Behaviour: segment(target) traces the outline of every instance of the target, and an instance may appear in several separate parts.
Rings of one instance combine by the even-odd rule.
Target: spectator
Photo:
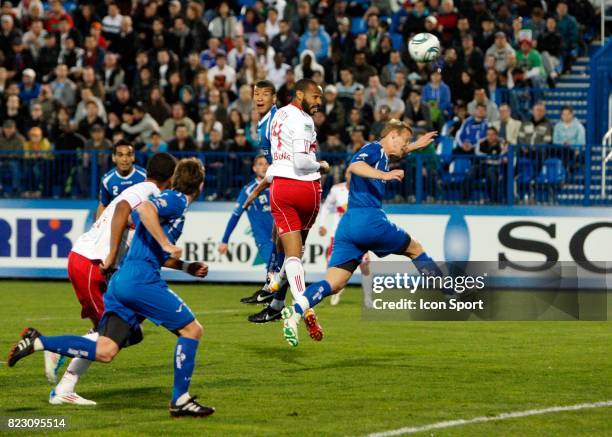
[[[24,127],[25,116],[23,107],[19,98],[17,95],[11,95],[7,98],[5,106],[2,108],[1,115],[1,119],[5,120],[9,119],[14,121],[16,125],[19,132],[25,132]]]
[[[298,35],[304,35],[307,29],[307,26],[310,24],[309,19],[311,14],[311,10],[310,3],[306,0],[301,0],[298,5],[297,14],[291,15],[286,15],[291,18],[291,27],[293,32]]]
[[[404,63],[401,60],[401,52],[397,50],[393,50],[390,54],[390,58],[389,62],[382,68],[382,72],[381,79],[383,84],[387,84],[394,81],[397,73],[401,72],[407,75],[408,70]]]
[[[104,17],[102,21],[103,31],[105,35],[110,38],[120,33],[123,17],[120,13],[119,8],[117,4],[111,1],[108,5],[108,14]]]
[[[221,136],[223,136],[223,124],[215,119],[214,114],[211,109],[208,107],[203,110],[202,115],[202,120],[198,123],[196,131],[196,139],[198,148],[201,149],[204,147],[204,144],[210,142],[210,135],[213,130],[216,130],[220,132]]]
[[[124,71],[129,72],[133,65],[133,60],[135,59],[138,46],[137,37],[134,31],[131,17],[127,16],[124,16],[121,23],[120,32],[113,37],[107,51],[115,53],[118,57],[117,61],[121,63],[121,67]]]
[[[98,42],[93,35],[89,35],[85,37],[85,42],[83,55],[82,62],[82,66],[85,67],[89,66],[94,68],[97,71],[101,71],[104,65],[105,53],[104,49],[100,48]]]
[[[346,109],[352,107],[353,101],[353,96],[356,90],[360,85],[355,82],[351,69],[347,66],[343,66],[340,71],[340,81],[336,83],[336,87],[338,94],[338,98],[343,104]]]
[[[491,15],[487,15],[482,19],[481,24],[481,31],[477,34],[475,42],[476,46],[480,49],[482,53],[486,52],[495,42],[495,21]]]
[[[566,1],[563,0],[557,3],[556,12],[557,27],[562,39],[561,50],[564,57],[564,71],[569,71],[574,58],[573,51],[577,48],[578,38],[578,25],[574,16],[568,14],[568,5]]]
[[[90,138],[90,133],[93,125],[101,125],[104,123],[102,119],[98,113],[98,107],[95,101],[91,100],[85,101],[85,115],[78,123],[78,127],[77,132],[86,139]]]
[[[230,90],[236,93],[236,72],[231,66],[227,65],[225,53],[218,53],[216,56],[216,65],[208,70],[208,79],[212,86],[221,90]]]
[[[391,114],[391,118],[400,119],[403,117],[405,110],[405,103],[401,99],[397,97],[398,88],[396,82],[389,82],[386,87],[386,95],[384,98],[377,100],[375,110],[378,111],[382,105],[386,105],[390,108]]]
[[[507,41],[506,34],[500,31],[495,34],[495,41],[493,45],[485,52],[487,56],[492,55],[495,59],[495,69],[500,73],[504,72],[508,69],[507,62],[507,57],[509,53],[514,51],[510,45]]]
[[[11,43],[11,50],[7,57],[5,64],[9,71],[13,72],[13,75],[17,75],[25,69],[35,67],[35,64],[33,56],[23,43],[21,37],[15,37]]]
[[[406,106],[405,117],[412,127],[416,134],[431,131],[433,128],[429,106],[424,104],[421,99],[421,93],[417,88],[410,91],[408,102]]]
[[[133,96],[136,101],[144,101],[150,94],[150,92],[154,84],[152,74],[148,66],[144,66],[138,71],[138,76],[133,85]]]
[[[213,67],[216,63],[216,58],[217,54],[226,52],[220,48],[221,43],[218,38],[210,38],[208,41],[208,48],[201,53],[200,58],[200,63],[205,69],[209,69]]]
[[[363,51],[357,51],[355,54],[355,65],[353,69],[353,75],[356,82],[361,84],[365,86],[369,83],[369,78],[374,75],[377,75],[377,70],[366,62],[366,53]]]
[[[27,132],[33,127],[40,127],[43,133],[43,136],[48,137],[48,124],[44,117],[42,106],[39,102],[32,102],[29,108],[30,110],[25,119],[23,123],[23,131]]]
[[[189,136],[193,136],[195,130],[195,126],[192,120],[185,116],[183,105],[179,103],[172,104],[171,117],[165,120],[160,130],[161,135],[163,140],[168,141],[175,137],[175,129],[176,125],[180,124],[185,126],[187,130]]]
[[[270,41],[278,34],[280,33],[280,24],[279,15],[277,9],[273,8],[268,9],[267,15],[267,19],[265,23],[266,33],[267,36]]]
[[[129,137],[133,138],[133,142],[141,144],[146,143],[150,140],[153,132],[159,132],[159,126],[155,119],[147,112],[142,104],[137,104],[133,109],[133,118],[130,123],[123,122],[120,129]]]
[[[341,131],[345,123],[345,111],[343,106],[337,98],[338,94],[336,87],[333,85],[328,85],[325,87],[324,98],[325,104],[323,108],[326,116],[327,126],[332,134],[339,134]]]
[[[362,148],[366,143],[366,139],[365,127],[353,129],[350,135],[350,142],[347,148],[349,151],[356,152]]]
[[[216,17],[210,22],[208,30],[212,36],[219,39],[224,42],[228,39],[233,39],[237,37],[241,30],[240,24],[235,16],[231,15],[231,10],[228,2],[224,1],[219,4],[218,11],[218,16]]]
[[[251,87],[247,85],[244,85],[240,87],[238,99],[233,102],[228,108],[229,111],[236,109],[240,113],[241,117],[244,122],[249,122],[253,108],[253,91]]]
[[[90,88],[85,87],[81,89],[80,95],[81,99],[78,105],[77,105],[74,117],[75,122],[78,123],[86,116],[87,110],[86,106],[88,102],[92,101],[96,104],[97,108],[97,113],[103,123],[106,121],[107,117],[105,106],[101,100],[95,96]]]
[[[173,19],[173,26],[170,30],[169,35],[169,48],[178,56],[179,60],[184,60],[192,50],[198,48],[199,41],[194,36],[192,31],[187,25],[183,16],[178,16]]]
[[[0,49],[6,58],[11,52],[11,48],[12,42],[16,39],[21,38],[22,34],[20,29],[16,28],[14,24],[14,19],[12,15],[5,14],[0,17]]]
[[[581,146],[586,145],[585,128],[574,116],[574,112],[571,106],[563,106],[561,114],[561,120],[554,125],[553,143],[558,145]]]
[[[561,61],[561,55],[562,39],[560,34],[557,30],[557,23],[554,17],[550,17],[546,19],[546,28],[540,35],[537,41],[537,46],[541,53],[543,65],[548,76],[554,81],[557,77],[560,70]]]
[[[521,126],[521,122],[513,118],[510,106],[505,103],[499,107],[500,119],[490,123],[491,126],[496,128],[498,136],[508,144],[518,144],[518,137]]]
[[[60,63],[55,69],[56,78],[51,84],[54,100],[58,102],[61,105],[70,108],[74,106],[76,97],[76,85],[68,77],[68,69],[67,65]]]
[[[289,104],[295,95],[295,91],[296,79],[295,73],[293,69],[289,69],[287,72],[286,83],[277,91],[277,106],[281,107]]]
[[[41,194],[49,195],[51,186],[50,180],[49,161],[53,158],[51,154],[52,147],[48,140],[44,137],[40,128],[34,127],[28,133],[28,139],[24,144],[23,148],[24,152],[24,159],[28,162],[25,166],[26,174],[26,182],[25,186],[27,191],[24,193],[24,197],[32,197],[36,198],[41,197]]]
[[[368,80],[368,85],[365,89],[365,97],[368,104],[375,108],[379,100],[385,98],[387,93],[385,87],[384,88],[380,82],[380,79],[378,75],[371,75]]]
[[[26,47],[29,51],[35,60],[38,60],[39,55],[41,50],[46,44],[45,40],[46,40],[47,31],[44,29],[44,25],[42,19],[36,19],[31,22],[29,30],[23,35],[23,42]]]
[[[349,115],[346,128],[341,130],[341,138],[344,143],[350,143],[350,136],[353,130],[358,129],[362,129],[367,137],[367,128],[365,127],[361,112],[356,108],[350,108]]]
[[[253,54],[247,54],[241,69],[237,75],[237,82],[240,86],[244,85],[253,86],[257,79],[257,65],[256,56]]]
[[[173,104],[179,102],[180,98],[181,80],[180,73],[177,71],[172,71],[169,76],[167,85],[162,87],[164,90],[164,98],[169,104]],[[141,68],[147,68],[146,66]]]
[[[391,120],[391,112],[390,108],[386,105],[382,105],[375,113],[375,122],[370,126],[369,140],[372,141],[379,139],[382,131],[386,123]]]
[[[117,89],[114,95],[107,101],[106,105],[109,114],[113,114],[117,117],[120,117],[123,113],[124,109],[129,106],[132,106],[134,103],[131,97],[129,89],[126,84],[121,84]]]
[[[22,80],[19,84],[19,97],[24,105],[29,105],[31,101],[35,99],[39,96],[41,88],[41,84],[36,81],[36,74],[34,70],[30,68],[28,68],[22,71]]]
[[[530,39],[525,38],[520,40],[519,44],[521,49],[516,51],[516,58],[518,67],[526,71],[527,76],[531,81],[533,87],[539,88],[543,86],[546,79],[546,74],[543,66],[541,54],[536,49],[532,48],[532,43]]]
[[[471,116],[475,116],[476,110],[478,105],[483,105],[486,109],[486,117],[489,122],[493,122],[499,120],[499,110],[496,104],[491,100],[487,96],[484,88],[477,88],[474,92],[474,97],[472,101],[468,104],[468,111]]]
[[[299,47],[298,51],[302,54],[305,50],[309,50],[313,52],[317,61],[322,61],[329,56],[331,41],[330,37],[324,29],[319,23],[319,19],[316,17],[310,17],[308,21],[308,31],[304,33],[300,39]]]
[[[363,121],[366,125],[370,125],[374,120],[374,111],[371,105],[366,101],[365,94],[365,88],[361,85],[355,89],[353,107],[361,112]]]
[[[498,135],[498,130],[493,126],[488,126],[486,133],[486,138],[480,143],[479,154],[488,155],[501,155],[505,148],[505,146],[502,139]]]
[[[216,119],[225,124],[227,117],[227,110],[225,105],[221,99],[221,94],[219,90],[212,88],[209,93],[209,107],[213,112]]]
[[[184,83],[196,86],[195,85],[197,76],[201,72],[206,73],[206,70],[200,65],[199,54],[195,51],[191,51],[187,56],[187,62],[182,66],[181,71],[181,76]]]
[[[480,48],[475,46],[473,36],[467,33],[462,39],[462,47],[460,52],[459,61],[465,69],[466,68],[471,72],[477,83],[483,83],[484,75],[484,56]]]
[[[470,101],[473,97],[476,86],[475,82],[472,77],[469,70],[462,70],[459,75],[459,83],[455,87],[451,89],[452,98],[453,102],[462,101]]]
[[[174,126],[174,136],[168,143],[168,151],[171,153],[179,153],[182,158],[184,152],[193,152],[197,150],[196,144],[190,134],[187,126],[183,124],[179,123]]]
[[[450,87],[442,81],[442,77],[440,69],[435,69],[430,74],[429,78],[430,80],[423,89],[422,99],[430,106],[432,116],[432,120],[436,125],[441,123],[444,119],[448,117],[452,110]]]
[[[40,49],[36,64],[37,64],[36,69],[42,78],[46,78],[54,69],[57,64],[57,62],[59,55],[59,47],[53,34],[48,33],[45,37],[45,45]]]
[[[353,63],[353,59],[355,52],[355,45],[353,36],[350,32],[350,19],[347,17],[343,17],[338,20],[338,30],[331,36],[331,44],[332,52],[337,50],[341,55],[343,65],[347,66]]]
[[[279,21],[279,33],[271,39],[270,45],[277,53],[281,53],[284,59],[291,64],[294,64],[297,57],[297,49],[299,45],[299,39],[291,29],[289,23],[285,18]]]
[[[101,175],[106,173],[109,169],[108,157],[109,153],[112,149],[112,144],[105,136],[105,130],[103,124],[95,124],[91,127],[90,138],[84,144],[81,164],[77,170],[78,187],[80,195],[85,195],[89,192],[90,186],[90,178],[93,170],[92,163],[96,161],[97,170],[97,174]]]
[[[244,36],[238,35],[234,40],[234,46],[228,54],[227,58],[227,62],[235,71],[239,71],[242,67],[245,61],[246,56],[250,54],[254,56],[255,52],[252,48],[247,46],[245,42]]]
[[[236,132],[240,129],[244,129],[245,123],[240,112],[236,109],[231,109],[229,112],[223,132],[224,139],[229,141],[233,140],[236,135]]]
[[[140,151],[145,154],[147,161],[154,153],[168,152],[168,144],[162,140],[161,135],[159,131],[153,131],[150,137],[150,139]]]
[[[453,153],[466,154],[470,154],[479,153],[481,142],[485,140],[487,134],[488,122],[486,117],[487,111],[486,105],[478,102],[475,109],[474,115],[470,115],[463,123],[456,136],[456,142],[460,148],[459,150],[454,150]]]
[[[90,66],[83,68],[82,79],[78,86],[82,88],[84,87],[88,88],[92,90],[93,95],[99,99],[105,99],[105,92],[104,87],[101,81],[97,77],[94,69]]]
[[[536,145],[551,144],[553,137],[553,127],[550,121],[546,117],[546,108],[543,102],[537,102],[533,107],[531,119],[526,121],[522,122],[519,132],[517,142],[522,145]]]
[[[3,159],[0,160],[0,190],[3,194],[10,195],[18,195],[22,188],[21,171],[21,160],[23,156],[24,145],[25,139],[17,130],[15,122],[10,119],[6,119],[3,123],[0,138],[0,155]],[[8,180],[9,185],[6,184]]]
[[[302,51],[300,55],[300,63],[296,66],[295,70],[296,82],[304,78],[312,78],[315,71],[324,75],[324,68],[316,60],[314,53],[311,50],[307,49]]]
[[[273,83],[276,89],[278,89],[285,83],[286,73],[291,67],[287,64],[283,62],[284,60],[282,53],[276,53],[274,57],[274,63],[267,65],[267,75],[268,79]]]

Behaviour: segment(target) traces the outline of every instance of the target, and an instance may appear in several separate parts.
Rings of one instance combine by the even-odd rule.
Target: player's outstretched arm
[[[203,262],[189,262],[183,261],[179,259],[173,258],[168,258],[164,264],[164,267],[171,268],[175,270],[181,270],[193,276],[203,278],[207,276],[208,270],[208,265]]]
[[[142,223],[149,232],[162,248],[165,252],[169,253],[172,258],[180,258],[182,252],[181,248],[172,244],[163,230],[160,224],[157,208],[150,201],[145,201],[138,206],[136,210]]]
[[[132,210],[130,205],[126,200],[122,200],[117,204],[111,222],[110,251],[100,268],[103,274],[109,274],[115,267],[119,251],[123,233],[128,224],[129,217]]]
[[[432,141],[437,135],[437,131],[431,131],[419,137],[415,142],[409,143],[404,147],[404,154],[406,154],[423,148],[429,145]]]
[[[363,161],[358,161],[352,163],[349,167],[349,172],[358,176],[366,178],[384,180],[388,181],[395,180],[401,181],[404,176],[404,171],[399,169],[393,170],[386,172],[381,171],[371,166],[367,163]]]

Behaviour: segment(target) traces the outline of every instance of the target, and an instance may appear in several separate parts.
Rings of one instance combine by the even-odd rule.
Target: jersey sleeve
[[[380,158],[381,154],[381,147],[375,143],[371,143],[363,147],[355,154],[351,160],[351,164],[358,162],[364,162],[373,167]]]
[[[185,210],[185,203],[175,192],[165,192],[151,200],[153,204],[157,209],[159,217],[169,219],[176,218],[182,216]]]
[[[104,181],[101,185],[100,194],[100,201],[103,206],[108,206],[112,200],[112,196],[107,187]]]
[[[121,194],[121,199],[127,201],[131,209],[133,210],[139,206],[143,202],[149,199],[149,193],[137,186],[134,186],[133,189],[128,189]]]
[[[294,153],[309,153],[313,142],[314,132],[314,125],[310,120],[302,119],[291,124],[292,149]]]

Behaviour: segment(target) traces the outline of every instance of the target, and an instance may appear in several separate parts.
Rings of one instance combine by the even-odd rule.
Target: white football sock
[[[81,358],[73,358],[57,386],[55,390],[57,394],[61,394],[74,393],[76,385],[80,377],[85,373],[91,365],[92,361]],[[96,332],[85,334],[83,337],[93,341],[97,341],[99,334]]]
[[[305,274],[301,259],[294,257],[288,257],[285,262],[285,270],[287,278],[289,282],[292,295],[295,301],[301,296],[305,289],[305,282],[304,278]]]

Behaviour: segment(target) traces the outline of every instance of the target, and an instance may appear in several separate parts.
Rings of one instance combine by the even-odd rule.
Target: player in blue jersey
[[[356,152],[352,159],[348,169],[351,175],[349,192],[348,209],[342,217],[336,231],[334,244],[325,279],[307,287],[303,294],[296,298],[294,306],[284,308],[282,312],[284,337],[291,346],[298,346],[298,324],[304,312],[318,304],[323,298],[340,291],[345,287],[354,271],[360,264],[364,254],[370,251],[381,257],[393,254],[405,255],[415,262],[415,266],[423,273],[441,275],[438,267],[426,253],[420,243],[388,219],[382,208],[382,202],[386,184],[393,180],[401,181],[405,175],[403,170],[389,170],[389,162],[398,160],[407,154],[430,144],[436,133],[430,132],[422,136],[414,143],[409,142],[412,136],[412,130],[407,123],[396,120],[392,120],[384,126],[380,140],[369,143]],[[317,321],[318,336],[322,337],[322,331]]]
[[[228,222],[221,243],[218,247],[218,251],[222,254],[226,254],[228,250],[228,243],[231,235],[239,221],[242,214],[246,211],[260,257],[267,262],[270,258],[272,254],[274,244],[272,238],[272,233],[273,219],[270,211],[269,196],[269,190],[266,189],[245,211],[243,205],[249,195],[258,185],[265,176],[268,167],[268,163],[264,155],[257,155],[254,160],[252,168],[256,176],[253,180],[243,187],[238,197],[236,205]],[[260,301],[250,302],[251,296],[242,300],[243,303],[260,303]],[[270,271],[266,267],[267,281],[269,277],[274,274],[274,270]],[[255,294],[259,297],[259,291]]]
[[[254,103],[259,116],[258,126],[259,148],[269,164],[272,163],[270,132],[271,122],[277,110],[276,101],[276,90],[271,81],[263,80],[256,83],[254,89]],[[277,233],[274,225],[271,234],[271,238],[273,243],[272,250],[267,261],[267,271],[273,273],[279,271],[284,262],[284,254],[282,251],[282,246],[277,239]],[[250,296],[241,299],[241,303],[254,304],[268,303],[273,300],[274,294],[269,290],[270,280],[270,276],[268,276],[263,287]],[[280,319],[280,309],[277,310],[267,307],[260,312],[249,316],[248,320],[255,323],[264,323],[268,321]],[[268,188],[265,192],[269,193]]]
[[[44,336],[34,328],[26,328],[22,334],[22,338],[11,350],[9,357],[9,367],[13,366],[21,359],[37,351],[48,350],[67,356],[84,358],[91,361],[110,362],[125,345],[135,343],[134,337],[140,333],[140,324],[144,317],[178,335],[173,361],[174,371],[174,384],[169,413],[174,417],[185,416],[205,417],[215,412],[213,408],[200,405],[188,391],[195,364],[195,358],[202,332],[202,327],[184,301],[172,291],[161,277],[160,272],[162,266],[186,271],[197,277],[205,277],[209,269],[203,262],[187,263],[170,257],[147,229],[147,222],[154,221],[160,223],[170,244],[175,244],[182,232],[188,206],[201,193],[204,177],[204,170],[200,161],[193,158],[180,160],[173,177],[172,190],[166,190],[151,200],[142,203],[137,209],[141,222],[137,225],[132,244],[118,271],[112,278],[104,298],[105,312],[99,327],[99,336],[97,341],[73,335],[61,336]]]
[[[135,165],[135,150],[133,145],[126,141],[120,140],[113,146],[112,159],[115,167],[102,176],[100,187],[100,201],[96,213],[96,220],[101,214],[114,198],[118,196],[122,191],[131,186],[144,181],[146,178],[146,170],[139,166]]]

